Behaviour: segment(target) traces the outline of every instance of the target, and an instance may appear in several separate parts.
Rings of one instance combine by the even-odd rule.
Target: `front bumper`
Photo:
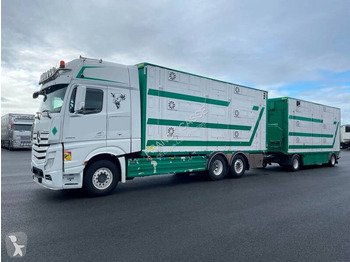
[[[58,190],[63,189],[62,183],[59,182],[59,179],[61,175],[59,171],[53,172],[48,173],[44,174],[43,170],[33,166],[32,169],[32,173],[33,173],[32,177],[35,182],[47,188],[54,190]]]
[[[50,145],[46,153],[45,159],[39,161],[32,155],[31,167],[32,175],[33,180],[37,183],[47,188],[54,190],[66,189],[81,188],[82,186],[82,182],[83,172],[84,166],[80,166],[73,168],[63,169],[63,152],[61,144],[56,144],[54,145]],[[53,161],[50,167],[48,161]]]
[[[31,149],[32,145],[28,143],[20,143],[22,144],[17,144],[13,145],[13,148],[16,149]]]

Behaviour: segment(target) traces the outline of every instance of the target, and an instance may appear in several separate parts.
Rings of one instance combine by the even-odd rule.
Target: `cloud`
[[[342,124],[350,124],[350,109],[349,105],[350,97],[350,85],[348,86],[341,86],[329,87],[320,89],[315,92],[314,90],[309,91],[309,90],[300,93],[299,97],[305,100],[319,103],[331,106],[335,106],[341,109],[341,120]]]
[[[1,97],[1,102],[3,103],[7,103],[11,101],[11,100],[4,97]]]
[[[97,1],[93,2],[79,1],[14,1],[6,0],[1,3],[3,8],[2,21],[2,95],[21,104],[21,107],[7,107],[6,110],[36,110],[38,103],[30,98],[33,91],[39,89],[37,81],[41,73],[54,66],[62,59],[69,61],[81,55],[127,64],[134,64],[145,61],[223,80],[269,90],[271,96],[302,96],[302,90],[293,91],[292,85],[299,82],[310,83],[328,80],[323,71],[338,73],[350,70],[350,37],[348,33],[350,2],[339,0],[330,2],[326,0],[314,1],[257,1],[175,1]],[[332,86],[346,96],[350,90],[337,88],[346,84],[347,79]],[[338,100],[320,100],[333,105],[338,107]],[[313,100],[322,98],[309,96]],[[344,105],[344,110],[348,110],[349,106]]]

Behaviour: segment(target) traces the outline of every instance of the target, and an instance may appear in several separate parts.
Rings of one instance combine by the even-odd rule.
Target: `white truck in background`
[[[41,89],[33,94],[33,98],[42,97],[41,109],[34,124],[31,168],[34,181],[50,189],[85,188],[90,195],[104,195],[110,193],[118,183],[137,177],[171,173],[184,173],[207,171],[210,180],[219,180],[226,176],[241,177],[248,168],[262,167],[266,145],[266,114],[267,92],[147,63],[129,66],[81,57],[66,64],[62,60],[58,69],[54,68],[43,74],[40,80]]]
[[[341,128],[341,148],[344,149],[350,149],[350,125],[342,125]]]
[[[10,113],[1,117],[1,147],[10,149],[8,150],[17,149],[31,149],[31,138],[32,126],[34,121],[35,115],[31,114],[20,114]]]

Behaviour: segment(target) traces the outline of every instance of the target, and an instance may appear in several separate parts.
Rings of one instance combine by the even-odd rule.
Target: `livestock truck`
[[[341,109],[293,98],[283,97],[279,98],[269,99],[267,105],[268,110],[267,133],[267,149],[264,166],[268,163],[277,163],[294,171],[299,170],[302,166],[324,164],[334,166],[338,161],[340,150],[340,110]]]
[[[34,180],[43,186],[53,189],[84,188],[90,195],[104,195],[112,191],[120,182],[139,177],[170,173],[185,173],[206,171],[211,180],[221,180],[226,174],[232,177],[241,177],[248,168],[262,167],[266,145],[266,120],[267,92],[176,70],[148,63],[129,66],[81,57],[66,64],[61,60],[59,68],[53,68],[43,74],[40,79],[41,89],[33,94],[33,98],[42,97],[41,109],[34,123],[31,167]]]
[[[6,147],[10,150],[15,149],[31,149],[31,137],[32,127],[34,120],[34,114],[20,114],[10,113],[1,117],[1,146],[2,148]]]
[[[350,148],[350,125],[342,125],[341,128],[341,148],[345,149]]]

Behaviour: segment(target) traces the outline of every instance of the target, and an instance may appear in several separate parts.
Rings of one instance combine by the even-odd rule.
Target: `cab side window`
[[[84,109],[83,114],[93,114],[101,112],[103,107],[103,91],[99,89],[87,88],[86,90],[85,105]],[[69,105],[69,111],[70,113],[74,113],[74,111],[75,101],[77,88],[74,88],[73,92],[72,93]]]
[[[85,114],[87,114],[98,113],[102,111],[103,105],[103,91],[99,89],[95,89],[87,88],[86,92],[85,105]]]
[[[77,88],[75,87],[73,90],[69,104],[69,111],[70,113],[74,113],[74,110],[75,100]]]

